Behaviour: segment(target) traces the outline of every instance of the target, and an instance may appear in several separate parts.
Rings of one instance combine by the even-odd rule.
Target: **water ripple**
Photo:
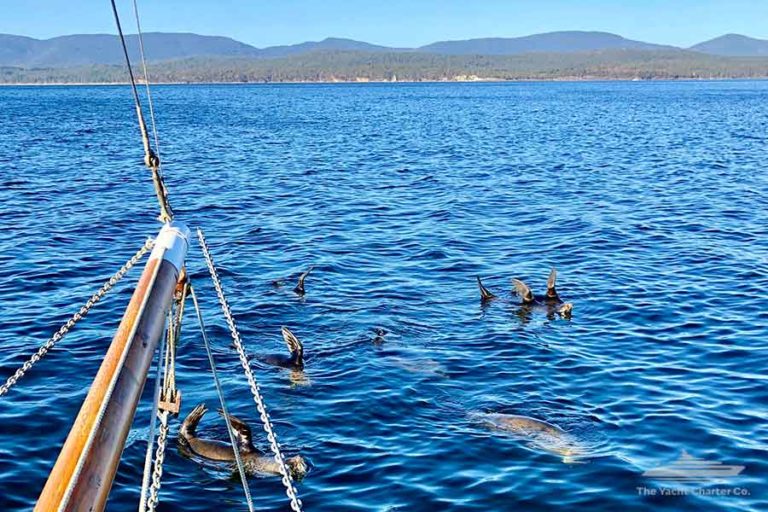
[[[358,511],[475,510],[768,510],[764,486],[768,440],[766,404],[768,250],[767,150],[768,84],[760,82],[650,83],[195,86],[156,86],[156,105],[169,189],[178,217],[205,230],[284,448],[308,457],[312,469],[298,487],[308,510]],[[0,118],[7,134],[0,142],[0,333],[0,375],[8,375],[157,229],[150,178],[143,168],[129,93],[122,87],[5,88],[0,89]],[[27,510],[33,505],[129,298],[135,271],[0,403],[0,509]],[[243,493],[228,469],[186,458],[172,445],[167,455],[160,510],[240,509]],[[733,484],[751,492],[742,496],[640,496],[637,487],[654,485],[641,472],[672,462],[684,450],[699,458],[746,466]],[[199,252],[193,251],[188,267],[198,287],[231,411],[256,425],[256,414]],[[589,454],[588,463],[574,463],[472,421],[476,413],[515,414],[546,421],[574,437]],[[149,410],[147,388],[110,498],[109,509],[127,510],[137,504]],[[185,413],[196,403],[216,401],[199,335],[191,325],[185,329],[177,363]],[[572,320],[521,311],[512,294],[510,278],[523,279],[541,293],[551,266],[559,268],[559,291],[576,306]],[[290,326],[304,342],[307,358],[303,376],[263,364],[259,356],[284,350],[281,325]],[[279,480],[253,478],[250,487],[258,510],[286,510]],[[474,279],[479,274],[500,299],[481,305]],[[305,298],[293,294],[294,281],[311,265]],[[211,414],[205,430],[223,439],[223,425]]]

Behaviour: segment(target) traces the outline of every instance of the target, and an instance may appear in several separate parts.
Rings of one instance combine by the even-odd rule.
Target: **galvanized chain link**
[[[126,262],[76,313],[23,364],[0,388],[0,396],[6,394],[14,384],[30,370],[32,366],[45,356],[49,350],[69,332],[79,320],[86,316],[90,309],[106,295],[114,286],[143,256],[147,251],[151,249],[154,243],[153,239],[148,239],[135,255]]]
[[[245,350],[225,295],[217,272],[202,231],[198,227],[197,235],[215,288],[217,292],[221,307],[232,336],[234,346],[238,352],[241,365],[244,371],[256,404],[264,430],[267,434],[271,449],[282,476],[282,482],[291,503],[291,509],[296,512],[301,512],[302,503],[295,488],[290,474],[287,468],[268,413],[257,383],[254,377],[247,358]]]
[[[159,501],[159,493],[163,471],[163,466],[168,430],[168,423],[169,411],[164,410],[159,413],[160,423],[158,438],[157,440],[158,444],[156,451],[152,479],[152,483],[150,487],[146,510],[150,512],[154,512]]]

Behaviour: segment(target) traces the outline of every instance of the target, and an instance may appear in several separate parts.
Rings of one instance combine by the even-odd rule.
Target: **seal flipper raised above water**
[[[179,435],[182,439],[187,440],[196,436],[196,428],[204,414],[208,411],[203,403],[196,406],[187,416],[181,425]]]
[[[549,301],[561,301],[557,293],[556,288],[557,270],[553,267],[549,275],[547,282],[547,286],[546,299]]]
[[[513,285],[517,294],[521,299],[523,304],[533,304],[535,300],[534,294],[530,288],[526,284],[521,281],[517,279],[512,279]]]
[[[241,453],[251,453],[257,451],[253,444],[252,437],[252,433],[250,427],[244,422],[232,414],[228,415],[230,423],[235,434],[235,438]],[[220,416],[224,417],[225,415],[222,409],[217,409]]]
[[[482,301],[484,302],[489,301],[497,297],[494,294],[484,286],[479,276],[476,276],[477,282],[479,289]]]
[[[304,365],[304,352],[302,343],[287,327],[283,326],[281,330],[283,338],[287,346],[290,355],[286,356],[281,354],[271,354],[263,358],[264,362],[272,365],[286,368],[303,369]]]
[[[563,303],[556,290],[557,270],[553,267],[549,275],[547,282],[547,287],[546,300],[551,304],[555,304],[555,312],[564,318],[568,318],[572,317],[573,303]]]
[[[196,406],[188,415],[182,423],[179,433],[180,440],[186,443],[192,452],[210,460],[221,461],[234,461],[234,451],[230,445],[221,441],[198,439],[196,430],[200,421],[207,411],[205,404],[201,403]]]
[[[304,367],[303,349],[303,345],[299,339],[285,326],[281,326],[281,330],[282,334],[288,348],[293,366],[300,367]]]
[[[521,297],[522,305],[527,312],[533,307],[545,307],[549,315],[557,314],[567,319],[571,317],[573,308],[573,303],[563,303],[556,290],[557,270],[552,268],[547,281],[547,291],[544,297],[536,297],[528,286],[518,279],[512,279],[516,294]]]
[[[306,277],[310,274],[314,267],[310,267],[310,268],[299,276],[298,282],[296,286],[293,291],[297,294],[301,296],[305,295],[305,285],[304,285]]]

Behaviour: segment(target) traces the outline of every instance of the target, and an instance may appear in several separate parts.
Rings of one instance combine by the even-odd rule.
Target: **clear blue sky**
[[[329,36],[346,37],[384,45],[410,47],[441,40],[492,36],[511,37],[556,30],[596,30],[612,32],[634,39],[664,44],[687,46],[727,33],[739,33],[768,40],[768,0],[375,0],[139,0],[143,30],[148,31],[183,32],[228,36],[259,47],[322,39]],[[43,38],[75,33],[115,33],[108,0],[1,0],[0,32]],[[133,28],[131,0],[119,0],[125,25]]]

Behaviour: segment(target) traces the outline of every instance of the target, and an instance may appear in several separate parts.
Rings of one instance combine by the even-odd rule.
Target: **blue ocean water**
[[[768,177],[768,82],[620,82],[612,83],[158,86],[154,92],[166,179],[178,219],[205,230],[284,449],[308,457],[312,469],[298,487],[307,510],[349,511],[624,510],[767,510],[768,440],[768,296]],[[145,169],[129,89],[120,87],[0,87],[0,380],[8,376],[159,227],[150,177]],[[135,270],[0,402],[0,510],[28,510],[33,506],[111,338],[140,271]],[[167,455],[159,510],[246,510],[241,489],[227,468],[185,458],[172,441]],[[200,295],[231,411],[258,430],[258,418],[196,245],[187,261]],[[555,424],[579,442],[587,456],[575,462],[475,419],[487,412],[524,415]],[[216,395],[193,316],[187,316],[178,357],[183,416],[199,401],[216,408]],[[133,510],[138,500],[149,415],[150,384],[138,412],[107,509]],[[739,475],[724,482],[670,484],[643,477],[644,471],[673,463],[684,451],[697,458],[745,467]],[[559,268],[559,293],[575,305],[572,320],[521,311],[511,293],[511,277],[522,279],[541,293],[551,266]],[[303,381],[260,362],[258,355],[284,351],[280,326],[287,325],[304,341],[307,360]],[[272,476],[249,480],[257,510],[288,510],[280,482]],[[199,431],[223,440],[221,419],[209,412]],[[294,278],[313,264],[304,299],[291,293]],[[475,275],[501,297],[481,305]],[[677,496],[660,495],[665,486]]]

